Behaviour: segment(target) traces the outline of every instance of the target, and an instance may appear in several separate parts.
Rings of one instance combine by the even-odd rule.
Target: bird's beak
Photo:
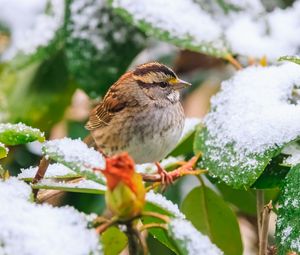
[[[172,84],[172,88],[176,90],[180,90],[181,89],[186,88],[192,85],[191,83],[185,81],[178,78],[176,78],[172,80],[171,79],[170,84]]]

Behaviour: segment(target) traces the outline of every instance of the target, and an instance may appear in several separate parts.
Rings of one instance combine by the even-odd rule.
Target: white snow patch
[[[102,253],[97,234],[94,230],[87,229],[88,222],[85,215],[77,211],[71,207],[66,207],[56,208],[46,204],[40,205],[35,204],[28,201],[31,189],[25,183],[14,178],[4,181],[0,181],[0,202],[1,206],[0,215],[0,253],[14,255],[24,254],[31,255],[41,254],[46,255],[59,255],[72,254],[76,255],[89,254],[97,255]]]
[[[179,209],[177,205],[168,200],[162,195],[158,193],[154,193],[151,189],[146,195],[146,201],[147,201],[156,205],[164,209],[170,213],[175,217],[181,219],[185,219],[185,215],[182,214]]]
[[[173,236],[176,240],[180,241],[180,246],[187,251],[189,255],[197,255],[201,254],[210,255],[220,255],[224,253],[221,250],[213,244],[211,243],[210,239],[206,236],[197,231],[189,221],[181,219],[172,219],[169,224],[169,228]]]

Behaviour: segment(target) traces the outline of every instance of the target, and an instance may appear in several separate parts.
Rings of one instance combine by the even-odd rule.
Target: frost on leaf
[[[262,67],[250,67],[239,72],[231,79],[222,83],[222,89],[212,100],[212,110],[207,116],[204,121],[206,127],[201,129],[196,135],[194,147],[196,152],[203,152],[203,165],[209,170],[211,174],[219,178],[226,183],[236,188],[248,187],[251,186],[263,171],[271,159],[278,154],[284,145],[296,139],[300,134],[300,106],[293,96],[293,90],[300,85],[300,68],[297,64],[288,63],[280,66]]]
[[[105,165],[104,157],[100,153],[96,151],[92,148],[88,148],[88,146],[79,139],[73,140],[69,138],[64,138],[62,139],[52,140],[45,143],[42,149],[44,155],[49,158],[68,167],[75,172],[85,177],[101,184],[105,183],[104,179],[100,171],[94,171],[93,168],[104,169]]]
[[[11,124],[7,123],[9,124],[0,124],[0,142],[1,142],[7,145],[15,145],[24,144],[35,141],[44,142],[45,138],[44,133],[39,130],[39,129],[29,127],[24,124],[20,123],[16,124]]]
[[[29,1],[16,0],[14,1],[0,1],[1,8],[0,9],[0,18],[1,16],[0,25],[5,24],[9,31],[10,37],[10,45],[0,58],[0,60],[10,60],[20,53],[27,55],[31,55],[44,49],[51,45],[56,38],[58,32],[63,25],[65,9],[65,5],[64,1],[58,0],[46,0],[27,2]]]
[[[181,254],[192,255],[197,255],[201,254],[210,255],[220,255],[224,253],[221,250],[213,244],[211,243],[210,239],[206,236],[197,231],[189,221],[182,219],[172,219],[168,226],[168,232],[170,236],[175,242],[178,249],[180,250]]]
[[[114,82],[125,72],[135,56],[144,48],[145,38],[143,34],[134,27],[127,24],[118,16],[112,13],[105,0],[73,0],[70,5],[70,14],[67,20],[67,31],[68,35],[66,43],[66,53],[69,69],[76,78],[81,88],[94,97],[105,92],[110,85]]]
[[[207,54],[220,57],[225,55],[228,53],[226,48],[221,39],[222,30],[220,26],[213,20],[211,16],[198,5],[191,0],[156,0],[152,1],[144,0],[139,1],[129,0],[113,0],[112,5],[116,12],[131,22],[149,35],[158,37],[160,39],[174,44],[181,47],[201,52]],[[201,24],[201,26],[196,26],[196,24]]]
[[[300,190],[299,186],[300,180],[300,164],[291,169],[286,178],[282,193],[279,198],[279,202],[278,217],[276,227],[276,239],[278,250],[278,255],[283,255],[288,254],[289,251],[293,251],[297,253],[300,253],[300,195]]]
[[[0,202],[1,206],[0,215],[0,254],[8,254],[13,255],[26,254],[30,255],[41,254],[47,255],[56,254],[70,254],[79,255],[83,254],[100,255],[102,251],[98,240],[98,236],[95,231],[87,228],[88,224],[87,216],[71,207],[60,207],[62,208],[53,207],[47,204],[37,205],[29,202],[29,198],[31,191],[30,186],[14,178],[10,178],[6,181],[0,181]]]
[[[0,159],[6,157],[8,153],[8,148],[6,148],[4,144],[0,142]]]

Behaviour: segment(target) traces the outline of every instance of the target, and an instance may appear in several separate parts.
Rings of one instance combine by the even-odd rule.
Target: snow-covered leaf
[[[117,13],[149,35],[176,45],[182,48],[188,49],[210,55],[219,57],[223,57],[227,55],[228,51],[221,38],[222,30],[220,26],[213,20],[211,16],[198,5],[191,0],[154,0],[156,1],[141,0],[137,2],[133,0],[111,0],[112,6]],[[194,26],[197,24],[201,24],[201,26]]]
[[[0,181],[0,202],[1,206],[0,215],[0,253],[13,255],[26,254],[42,254],[46,255],[59,254],[69,254],[80,255],[85,254],[98,255],[103,254],[97,233],[92,229],[88,229],[88,221],[87,216],[71,207],[53,207],[47,204],[37,205],[29,201],[31,193],[30,186],[14,178],[10,178],[6,181]]]
[[[144,48],[145,37],[141,32],[131,25],[125,24],[122,18],[112,12],[111,8],[107,4],[105,0],[73,0],[70,5],[70,10],[66,25],[68,34],[66,45],[66,53],[69,69],[71,73],[75,78],[80,88],[86,91],[90,96],[95,97],[104,94],[109,87],[125,72],[135,56]]]
[[[0,142],[0,159],[6,157],[8,153],[8,149],[7,146],[6,148],[4,144]]]
[[[211,242],[209,238],[197,231],[189,221],[182,219],[172,219],[168,225],[168,231],[169,235],[175,243],[177,247],[180,252],[179,255],[197,255],[201,254],[210,255],[220,255],[224,253]]]
[[[279,61],[288,61],[293,62],[300,65],[300,56],[283,56],[279,58]]]
[[[67,181],[57,181],[49,179],[44,179],[36,183],[31,185],[33,189],[42,189],[59,190],[69,192],[85,193],[92,194],[104,194],[105,190],[106,190],[106,186],[91,180],[84,180],[86,179]]]
[[[286,178],[282,193],[279,198],[279,202],[278,217],[276,227],[276,241],[278,249],[278,255],[285,255],[292,251],[300,254],[300,235],[299,237],[300,229],[300,190],[299,186],[300,180],[300,164],[291,169]]]
[[[229,206],[225,203],[223,199],[210,189],[204,186],[202,186],[194,189],[188,194],[182,204],[181,208],[187,219],[191,221],[195,228],[203,234],[208,236],[212,242],[218,246],[226,254],[235,255],[239,255],[243,253],[243,247],[237,218]],[[228,229],[230,229],[230,235],[227,235]]]
[[[0,60],[5,61],[13,59],[16,65],[23,65],[37,59],[41,60],[53,53],[59,48],[61,48],[61,43],[65,11],[65,2],[60,0],[43,0],[36,2],[25,2],[16,0],[14,1],[0,1],[1,8],[0,12],[1,20],[6,26],[9,31],[10,39],[9,47],[4,52],[2,56],[0,54]]]
[[[69,138],[64,138],[62,139],[52,140],[45,143],[42,149],[45,156],[51,159],[68,167],[75,172],[79,174],[87,179],[92,180],[101,184],[105,183],[104,177],[99,170],[104,169],[105,165],[104,157],[100,153],[96,151],[92,148],[88,148],[88,146],[79,139],[73,140]],[[93,169],[97,168],[98,170]]]
[[[262,173],[272,158],[279,154],[283,146],[299,137],[300,133],[300,122],[298,116],[300,116],[300,106],[294,98],[292,93],[295,87],[297,88],[300,84],[300,67],[293,63],[287,63],[280,66],[260,67],[250,67],[239,72],[231,79],[222,83],[221,91],[212,99],[212,111],[208,114],[204,120],[205,127],[199,130],[195,137],[194,149],[195,153],[202,152],[203,156],[203,167],[207,168],[211,174],[219,178],[226,183],[236,188],[250,187]]]
[[[45,140],[44,133],[42,132],[38,129],[27,126],[26,125],[21,123],[16,124],[12,124],[8,123],[6,124],[0,124],[0,142],[1,142],[7,145],[14,145],[25,144],[30,142],[37,141],[44,142]]]
[[[62,164],[56,163],[55,164],[51,164],[49,165],[45,174],[43,178],[46,179],[51,179],[49,178],[58,179],[65,179],[76,178],[81,177],[81,175],[73,171],[69,168]],[[35,176],[38,170],[38,167],[30,167],[25,169],[21,169],[21,173],[19,173],[17,177],[22,180],[27,181],[31,181]]]

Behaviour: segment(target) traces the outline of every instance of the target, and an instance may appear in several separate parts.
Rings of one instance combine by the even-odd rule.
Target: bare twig
[[[146,254],[146,248],[145,248],[141,239],[140,233],[137,230],[133,224],[133,222],[129,222],[126,226],[127,227],[126,234],[128,238],[128,245],[129,255],[139,255]]]
[[[262,222],[262,213],[264,209],[264,191],[262,190],[257,190],[256,193],[256,199],[257,215],[257,219],[258,235],[259,243],[261,238],[260,237]]]
[[[42,179],[43,179],[46,172],[48,168],[50,162],[49,161],[49,160],[44,157],[42,157],[42,158],[39,165],[38,170],[35,176],[32,181],[32,184],[34,184],[38,182]],[[33,192],[34,197],[36,200],[37,195],[39,190],[38,189],[34,189]]]
[[[166,224],[156,223],[151,223],[143,225],[140,229],[141,232],[147,229],[154,228],[161,228],[165,230],[167,230],[167,226]]]
[[[96,232],[99,234],[101,234],[107,229],[111,226],[117,223],[118,219],[115,217],[113,218],[112,219],[105,222],[96,228]]]
[[[241,70],[243,68],[241,64],[230,54],[228,54],[223,58],[226,60],[236,68],[237,70]]]
[[[264,207],[262,215],[262,220],[260,237],[259,246],[259,255],[267,255],[268,237],[268,231],[270,214],[273,207],[272,206],[272,201],[271,201],[265,206]]]
[[[146,211],[142,213],[142,216],[145,216],[152,217],[160,219],[165,222],[167,223],[171,220],[170,219],[168,216],[158,213],[150,211]]]

